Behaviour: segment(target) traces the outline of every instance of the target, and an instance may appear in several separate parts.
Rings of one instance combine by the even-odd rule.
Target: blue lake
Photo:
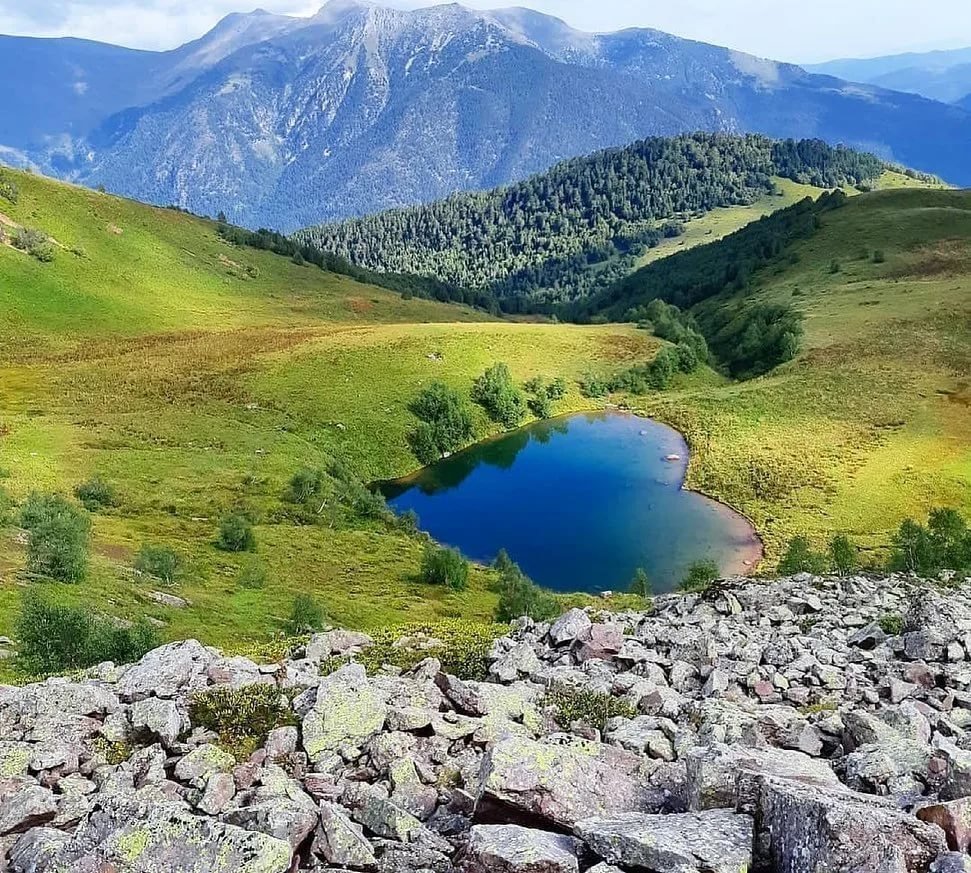
[[[610,412],[577,415],[540,422],[472,447],[404,479],[382,484],[381,489],[396,512],[416,511],[422,529],[476,561],[490,562],[503,547],[538,584],[561,591],[625,590],[638,567],[646,569],[655,592],[674,590],[692,561],[713,558],[724,574],[748,573],[761,557],[761,544],[750,523],[735,511],[709,498],[683,489],[689,451],[681,434],[661,424],[631,415]]]

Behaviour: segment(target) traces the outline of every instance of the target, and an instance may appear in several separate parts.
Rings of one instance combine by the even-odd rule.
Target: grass
[[[807,535],[821,548],[833,533],[847,533],[862,544],[870,560],[879,560],[892,530],[907,516],[923,518],[934,505],[951,505],[971,514],[971,254],[971,192],[890,189],[852,199],[844,209],[826,216],[821,232],[796,247],[798,263],[768,269],[757,281],[757,296],[768,301],[790,303],[805,312],[807,336],[801,358],[768,376],[745,384],[715,386],[657,397],[641,404],[643,410],[675,424],[687,434],[694,450],[688,484],[727,501],[749,515],[765,538],[772,563],[792,536]],[[841,263],[840,273],[832,274],[827,267],[835,259]],[[873,262],[877,248],[885,253],[884,263]]]
[[[2,484],[18,500],[36,488],[70,495],[77,485],[97,476],[117,489],[117,504],[94,515],[94,554],[89,579],[80,586],[52,586],[62,599],[126,618],[146,615],[162,623],[166,638],[194,637],[236,648],[283,633],[296,594],[311,593],[333,623],[364,628],[447,619],[490,620],[496,603],[490,571],[475,567],[465,593],[433,588],[418,581],[423,541],[385,524],[333,514],[317,525],[297,525],[282,518],[284,488],[295,471],[342,459],[365,481],[407,474],[417,465],[404,439],[416,422],[405,406],[423,383],[439,378],[467,392],[473,379],[498,359],[508,362],[516,379],[563,375],[572,386],[557,412],[590,407],[574,387],[574,378],[586,370],[608,370],[648,355],[657,341],[631,328],[496,322],[471,309],[401,297],[268,254],[229,247],[210,222],[7,170],[21,190],[18,204],[0,203],[7,220],[45,230],[63,246],[46,266],[7,246],[0,246],[0,464],[10,475]],[[256,519],[257,559],[267,570],[265,586],[240,585],[240,571],[254,557],[220,552],[214,546],[221,516],[238,509]],[[24,550],[14,530],[0,531],[0,634],[11,634],[18,610]],[[184,610],[150,600],[160,583],[130,569],[144,543],[175,550],[184,567],[176,584],[163,590],[190,601]],[[495,426],[476,410],[477,435],[495,434]]]

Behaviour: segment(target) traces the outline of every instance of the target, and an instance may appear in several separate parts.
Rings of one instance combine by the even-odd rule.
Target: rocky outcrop
[[[189,641],[161,647],[130,668],[103,664],[79,680],[0,688],[0,849],[13,873],[208,871],[373,871],[377,873],[666,873],[858,871],[877,873],[944,873],[971,869],[971,600],[962,588],[941,589],[909,578],[823,579],[803,576],[769,583],[735,582],[704,596],[665,596],[648,612],[605,615],[574,609],[549,625],[522,620],[492,646],[489,681],[449,675],[433,657],[406,672],[390,667],[369,674],[354,659],[373,643],[364,635],[339,630],[319,635],[280,664],[256,664]],[[199,693],[249,688],[281,703],[280,718],[242,752],[195,717]]]

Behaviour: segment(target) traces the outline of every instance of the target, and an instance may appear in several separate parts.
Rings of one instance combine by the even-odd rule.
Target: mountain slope
[[[303,231],[296,238],[371,270],[431,275],[458,286],[491,291],[512,311],[532,301],[558,302],[581,299],[632,271],[642,256],[664,240],[682,235],[685,221],[719,208],[749,205],[776,192],[775,176],[822,188],[874,184],[887,168],[879,159],[816,141],[774,142],[764,137],[697,134],[667,139],[655,138],[563,163],[524,182],[484,193],[457,195],[433,204],[394,211]]]
[[[806,67],[812,72],[833,76],[850,81],[867,83],[879,87],[922,95],[930,99],[948,103],[955,103],[971,93],[971,48],[956,50],[915,53],[856,60],[838,60]]]
[[[887,159],[937,173],[957,183],[971,182],[966,156],[971,146],[971,113],[914,96],[812,75],[799,68],[643,29],[602,35],[581,34],[555,19],[525,9],[478,13],[453,4],[408,12],[347,0],[333,0],[311,19],[293,19],[261,13],[231,17],[198,43],[156,55],[99,47],[84,80],[92,83],[76,106],[69,99],[71,78],[60,74],[53,83],[40,75],[22,114],[10,113],[0,144],[11,159],[33,162],[60,175],[158,203],[174,203],[202,214],[223,211],[235,222],[285,229],[443,197],[454,191],[489,187],[524,178],[566,158],[646,137],[691,131],[758,132],[777,137],[818,137],[863,148]],[[25,51],[43,53],[33,66],[72,64],[72,45],[2,41],[0,55],[12,74]]]

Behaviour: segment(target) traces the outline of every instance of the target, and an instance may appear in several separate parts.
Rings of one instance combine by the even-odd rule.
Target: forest
[[[497,297],[504,312],[519,312],[545,305],[581,300],[610,287],[632,271],[643,253],[665,238],[681,234],[683,221],[721,207],[751,204],[775,190],[773,176],[824,187],[866,186],[887,168],[878,158],[815,140],[775,141],[760,135],[738,136],[700,133],[669,138],[653,138],[563,163],[523,182],[488,192],[457,194],[440,202],[304,230],[293,237],[297,242],[371,272],[435,277],[447,287]]]

